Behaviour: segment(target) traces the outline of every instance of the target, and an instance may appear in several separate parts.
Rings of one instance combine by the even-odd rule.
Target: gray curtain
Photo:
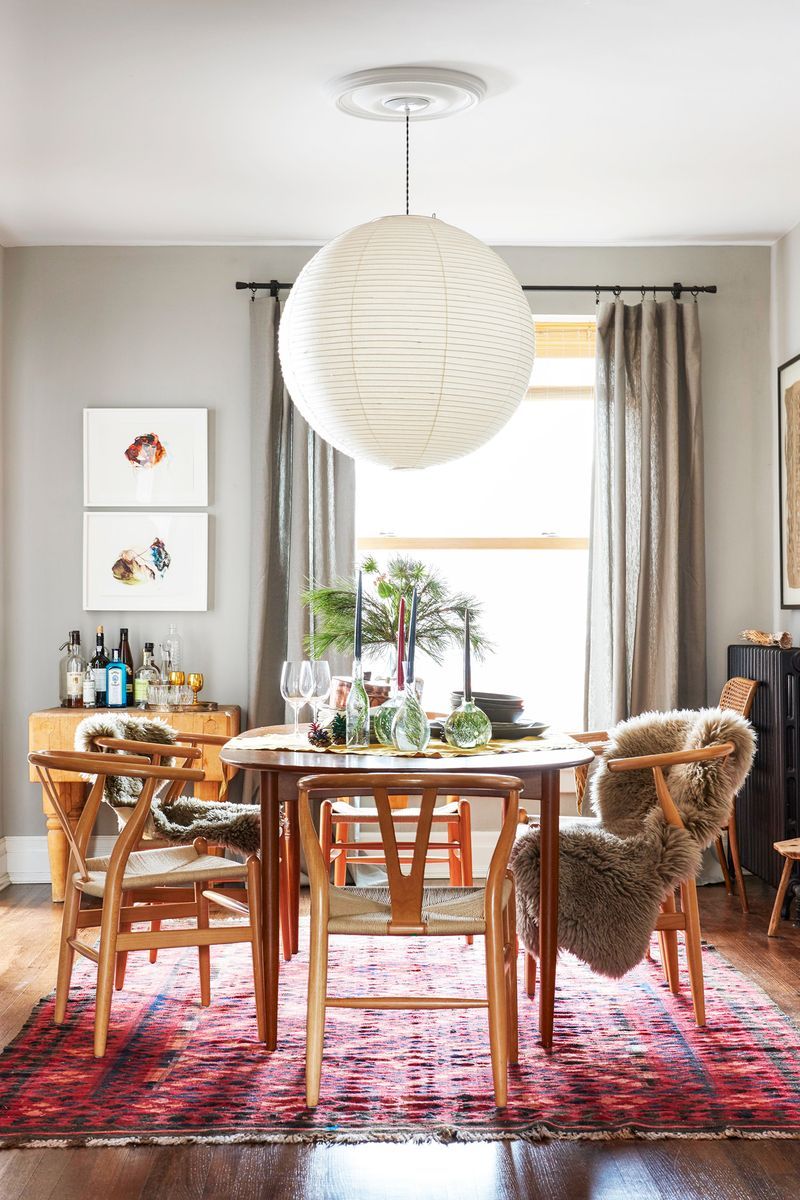
[[[327,583],[336,574],[351,574],[355,556],[355,470],[353,460],[335,450],[310,428],[290,400],[283,382],[277,352],[280,303],[268,295],[250,302],[251,338],[251,540],[247,725],[251,727],[285,721],[285,707],[278,688],[283,659],[306,657],[302,640],[309,631],[308,616],[299,599],[308,585]],[[332,672],[341,671],[343,664],[331,658]]]
[[[602,729],[619,720],[649,710],[701,706],[706,698],[704,500],[698,304],[647,299],[632,307],[618,300],[599,306],[597,336],[595,449],[590,547],[585,718],[587,729]]]

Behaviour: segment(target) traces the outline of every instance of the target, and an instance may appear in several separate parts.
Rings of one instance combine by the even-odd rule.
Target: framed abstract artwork
[[[780,537],[781,589],[781,608],[800,608],[800,354],[778,368]]]
[[[185,408],[84,408],[84,503],[87,507],[182,506],[205,506],[208,502],[207,409]]]
[[[84,512],[83,577],[83,607],[85,611],[206,611],[208,587],[208,517],[206,513],[147,512]]]

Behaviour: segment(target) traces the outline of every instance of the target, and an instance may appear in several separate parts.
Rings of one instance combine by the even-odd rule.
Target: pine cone
[[[328,731],[334,745],[343,745],[346,741],[346,718],[344,713],[337,712],[334,716]]]
[[[308,736],[308,740],[312,746],[322,749],[326,748],[331,745],[332,738],[329,731],[316,722],[312,722],[309,729]]]

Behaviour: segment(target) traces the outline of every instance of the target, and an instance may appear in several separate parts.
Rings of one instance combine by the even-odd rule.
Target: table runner
[[[566,734],[555,737],[531,737],[513,740],[493,739],[484,746],[470,750],[453,747],[437,739],[432,739],[425,751],[403,751],[377,744],[356,750],[340,745],[325,747],[312,746],[305,734],[300,734],[297,738],[291,733],[285,733],[250,736],[240,735],[232,739],[228,744],[230,749],[244,748],[255,750],[286,750],[305,752],[413,758],[459,758],[492,753],[508,753],[532,751],[566,749],[578,744]]]

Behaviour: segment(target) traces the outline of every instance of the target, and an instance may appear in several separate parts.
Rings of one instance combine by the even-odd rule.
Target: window
[[[514,417],[487,445],[468,457],[427,471],[395,472],[366,463],[357,463],[356,529],[358,549],[384,562],[395,552],[409,553],[439,570],[453,588],[472,592],[483,606],[481,624],[494,649],[484,660],[473,664],[473,686],[478,690],[516,692],[526,697],[528,714],[560,728],[580,728],[583,695],[589,518],[592,464],[595,325],[586,319],[544,318],[536,321],[537,351],[530,389]],[[447,711],[450,691],[461,686],[460,653],[455,649],[441,666],[420,654],[417,673],[424,678],[426,707]]]

